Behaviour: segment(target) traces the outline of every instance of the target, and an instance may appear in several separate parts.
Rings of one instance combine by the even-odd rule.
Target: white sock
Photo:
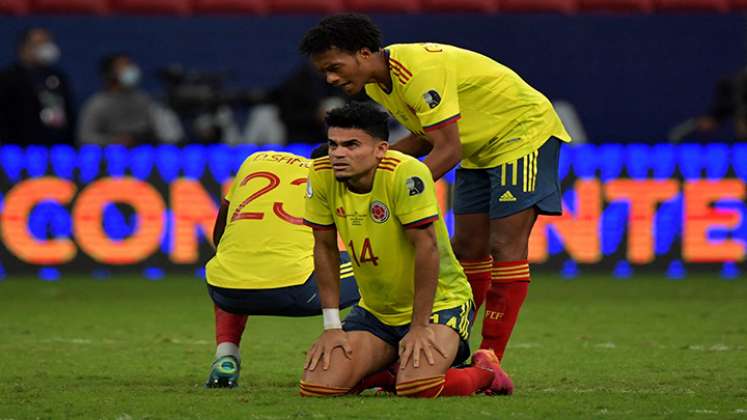
[[[229,342],[222,342],[217,346],[215,359],[218,359],[225,356],[232,356],[236,358],[240,363],[240,354],[239,347],[235,343]]]

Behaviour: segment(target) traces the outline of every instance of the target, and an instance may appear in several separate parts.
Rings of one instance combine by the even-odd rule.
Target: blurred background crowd
[[[317,143],[324,138],[322,119],[325,111],[346,101],[295,51],[299,37],[325,13],[352,10],[370,13],[383,30],[387,43],[426,41],[449,43],[479,51],[512,68],[551,99],[577,142],[733,141],[747,139],[747,71],[743,67],[747,43],[745,20],[738,1],[712,0],[449,0],[368,1],[300,0],[123,0],[1,0],[0,5],[0,143],[31,144],[180,144],[193,143],[262,144]]]

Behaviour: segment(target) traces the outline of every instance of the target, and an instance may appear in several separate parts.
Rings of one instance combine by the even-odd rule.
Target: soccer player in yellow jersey
[[[528,262],[528,239],[538,214],[558,215],[561,211],[561,194],[557,171],[560,143],[571,140],[548,100],[510,69],[483,55],[453,46],[433,43],[381,45],[379,30],[366,15],[345,14],[328,17],[307,32],[300,44],[300,49],[326,77],[327,82],[341,88],[349,95],[355,95],[364,90],[412,133],[395,143],[391,148],[416,156],[426,156],[424,161],[436,180],[458,164],[454,194],[455,234],[453,239],[454,251],[462,264],[471,284],[477,307],[486,299],[486,310],[481,348],[491,350],[501,359],[526,294],[530,276]],[[478,353],[480,357],[495,357],[487,351]]]
[[[311,229],[303,224],[304,196],[310,161],[303,157],[288,153],[265,151],[252,154],[243,162],[220,208],[213,233],[216,255],[206,264],[206,272],[208,292],[214,302],[217,350],[208,381],[207,387],[235,387],[238,382],[240,367],[239,345],[248,315],[307,316],[321,314],[321,308],[313,272],[313,235]],[[359,297],[348,255],[344,252],[335,267],[341,277],[339,305],[345,307],[357,302]]]
[[[451,365],[463,363],[469,356],[468,339],[474,312],[470,286],[451,249],[446,228],[439,214],[432,177],[427,167],[416,159],[388,149],[387,114],[367,105],[354,102],[327,114],[329,156],[315,160],[310,171],[304,220],[314,231],[314,262],[324,318],[324,332],[308,351],[300,393],[305,396],[331,396],[349,394],[362,379],[399,361],[400,367],[396,375],[396,393],[403,396],[424,397],[470,395],[488,388],[495,378],[494,371],[481,366],[450,370]],[[339,317],[338,258],[337,233],[347,245],[361,298],[342,324]]]

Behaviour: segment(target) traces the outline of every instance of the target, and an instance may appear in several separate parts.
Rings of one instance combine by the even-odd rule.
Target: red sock
[[[486,304],[486,309],[482,332],[483,338],[480,348],[493,349],[498,358],[502,359],[520,310],[527,294],[528,285],[531,279],[527,260],[510,262],[494,262],[493,267],[491,288],[487,291]]]
[[[469,367],[465,368],[451,368],[446,372],[444,388],[440,396],[465,396],[472,395],[477,392],[488,387],[492,382],[494,378],[493,372],[479,367]]]
[[[492,263],[492,257],[489,256],[483,259],[467,260],[460,260],[460,263],[464,269],[464,271],[471,286],[475,304],[476,311],[479,310],[486,297],[486,293],[490,286]]]
[[[214,306],[215,312],[216,343],[229,342],[236,344],[238,346],[240,343],[247,319],[247,315],[238,315],[227,312],[221,309],[217,305]]]

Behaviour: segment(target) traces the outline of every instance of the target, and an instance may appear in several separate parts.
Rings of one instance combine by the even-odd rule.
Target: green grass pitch
[[[304,351],[321,330],[320,318],[250,317],[244,337],[241,387],[234,390],[212,390],[203,388],[214,351],[212,309],[202,282],[191,277],[170,276],[158,282],[122,276],[104,280],[66,276],[58,282],[45,282],[32,278],[8,278],[0,282],[0,419],[50,418],[133,419],[159,419],[400,418],[442,418],[446,419],[515,418],[628,419],[661,418],[747,419],[747,279],[727,281],[701,274],[675,282],[652,275],[640,275],[624,281],[600,275],[586,275],[569,282],[556,276],[536,274],[503,366],[513,377],[518,391],[511,397],[468,397],[423,401],[371,395],[324,400],[299,398],[297,388]],[[471,343],[479,343],[479,321]]]

